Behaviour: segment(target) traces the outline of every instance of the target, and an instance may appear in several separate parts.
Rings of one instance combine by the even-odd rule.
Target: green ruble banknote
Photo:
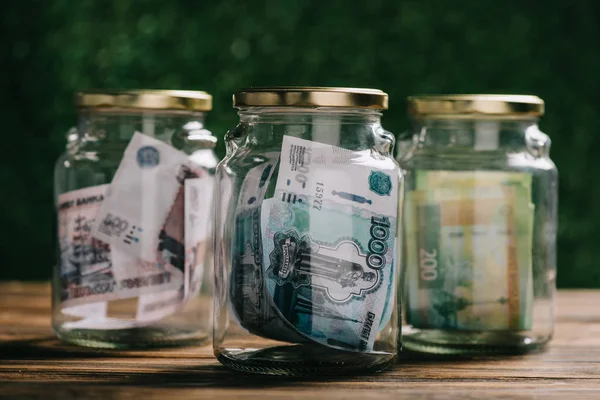
[[[232,312],[241,326],[254,334],[275,340],[300,343],[306,340],[288,323],[277,313],[266,291],[262,263],[261,208],[270,179],[276,167],[278,154],[271,154],[263,163],[250,169],[241,185],[234,215],[232,254],[232,266],[229,286]]]
[[[489,172],[416,171],[416,189],[407,194],[405,212],[407,264],[405,282],[407,306],[407,322],[414,327],[422,329],[500,330],[530,330],[533,304],[532,247],[534,206],[531,202],[531,175],[522,173]]]
[[[323,345],[354,351],[371,351],[379,331],[390,320],[395,302],[395,257],[398,184],[398,167],[390,158],[373,159],[369,151],[354,151],[285,135],[283,142],[276,188],[273,198],[264,201],[262,207],[263,265],[267,292],[279,314],[303,336]]]

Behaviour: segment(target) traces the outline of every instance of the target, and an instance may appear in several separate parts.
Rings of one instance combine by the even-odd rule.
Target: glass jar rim
[[[289,86],[273,86],[271,87],[256,87],[241,89],[233,94],[233,108],[254,107],[310,107],[363,108],[388,110],[388,94],[378,89],[331,87]]]

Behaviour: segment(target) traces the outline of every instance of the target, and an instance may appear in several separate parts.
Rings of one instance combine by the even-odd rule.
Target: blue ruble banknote
[[[235,208],[233,229],[231,274],[229,278],[230,302],[233,314],[242,327],[257,335],[275,340],[298,343],[305,341],[275,310],[273,304],[266,291],[262,257],[263,247],[261,227],[261,206],[268,188],[270,180],[277,166],[277,153],[268,154],[264,162],[250,169],[241,185]]]
[[[407,322],[414,327],[424,329],[498,330],[525,330],[531,328],[533,303],[532,246],[534,206],[531,202],[531,176],[525,173],[457,171],[416,171],[416,189],[407,194],[405,213],[407,258],[405,287],[407,294]]]
[[[391,316],[395,302],[396,224],[398,208],[398,168],[393,160],[385,158],[374,159],[370,151],[356,151],[288,136],[284,136],[274,196],[262,203],[263,257],[263,270],[267,292],[279,315],[305,337],[324,345],[353,351],[371,351],[380,328],[385,325]]]

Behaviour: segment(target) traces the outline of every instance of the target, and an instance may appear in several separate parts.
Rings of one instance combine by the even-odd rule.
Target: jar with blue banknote
[[[268,87],[242,90],[234,94],[234,107],[239,109],[240,123],[226,134],[227,156],[218,166],[216,179],[214,352],[220,362],[235,370],[265,374],[298,375],[343,374],[382,370],[394,361],[398,340],[397,284],[399,275],[397,240],[401,175],[392,154],[394,136],[382,128],[381,115],[388,105],[388,95],[379,90],[311,87]]]
[[[120,91],[89,91],[76,94],[79,117],[78,127],[69,131],[66,149],[55,165],[58,259],[54,268],[52,318],[54,331],[62,340],[83,346],[113,348],[138,348],[202,343],[210,337],[212,316],[212,201],[215,169],[218,161],[213,150],[217,140],[205,127],[205,114],[211,109],[212,97],[204,92],[156,90],[124,90]]]
[[[411,137],[401,148],[398,158],[401,167],[407,171],[404,211],[404,303],[403,345],[408,349],[420,352],[450,354],[524,352],[542,347],[551,339],[553,332],[556,264],[555,249],[557,218],[557,169],[549,156],[550,138],[539,130],[538,122],[544,111],[544,103],[539,97],[520,95],[443,95],[409,97],[409,111],[414,123]]]

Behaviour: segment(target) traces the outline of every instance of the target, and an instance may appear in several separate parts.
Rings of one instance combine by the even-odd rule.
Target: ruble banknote
[[[186,299],[198,293],[203,274],[204,256],[209,245],[210,219],[212,208],[212,180],[207,171],[189,162],[187,155],[152,137],[136,133],[127,147],[122,160],[111,184],[88,188],[60,195],[58,200],[59,232],[61,239],[61,275],[65,288],[62,293],[64,313],[72,315],[88,310],[89,315],[77,324],[84,324],[106,320],[106,305],[92,305],[84,309],[73,309],[73,305],[115,300],[137,298],[137,313],[131,321],[106,326],[138,326],[159,319],[176,311]]]
[[[242,327],[257,335],[276,340],[299,343],[305,340],[301,335],[297,334],[294,330],[276,311],[266,290],[263,268],[263,247],[261,227],[261,206],[271,178],[276,168],[278,153],[266,155],[264,162],[250,169],[242,182],[235,207],[233,230],[231,274],[229,278],[230,286],[230,297],[233,314]]]
[[[375,159],[369,151],[356,151],[288,136],[284,136],[274,196],[262,204],[263,254],[263,271],[268,295],[279,314],[303,336],[323,345],[349,350],[371,351],[379,330],[389,320],[395,301],[395,265],[396,225],[398,206],[398,168],[394,161],[386,158]]]
[[[91,232],[94,221],[108,189],[108,185],[100,185],[59,194],[57,207],[58,217],[58,237],[60,249],[59,269],[60,273],[60,302],[65,307],[71,307],[79,304],[92,303],[117,297],[116,284],[113,270],[109,245],[93,237]]]
[[[92,236],[111,245],[113,260],[113,269],[120,293],[131,292],[143,295],[189,287],[185,282],[189,277],[186,268],[186,252],[185,231],[186,217],[185,180],[199,178],[203,171],[191,163],[186,154],[157,139],[137,132],[128,145],[92,229]],[[128,293],[126,297],[133,297]]]
[[[414,327],[424,329],[500,330],[522,330],[531,328],[533,299],[532,262],[533,206],[531,202],[531,175],[519,173],[488,172],[417,171],[415,190],[407,193],[405,213],[407,258],[405,286],[407,305],[407,322]]]

